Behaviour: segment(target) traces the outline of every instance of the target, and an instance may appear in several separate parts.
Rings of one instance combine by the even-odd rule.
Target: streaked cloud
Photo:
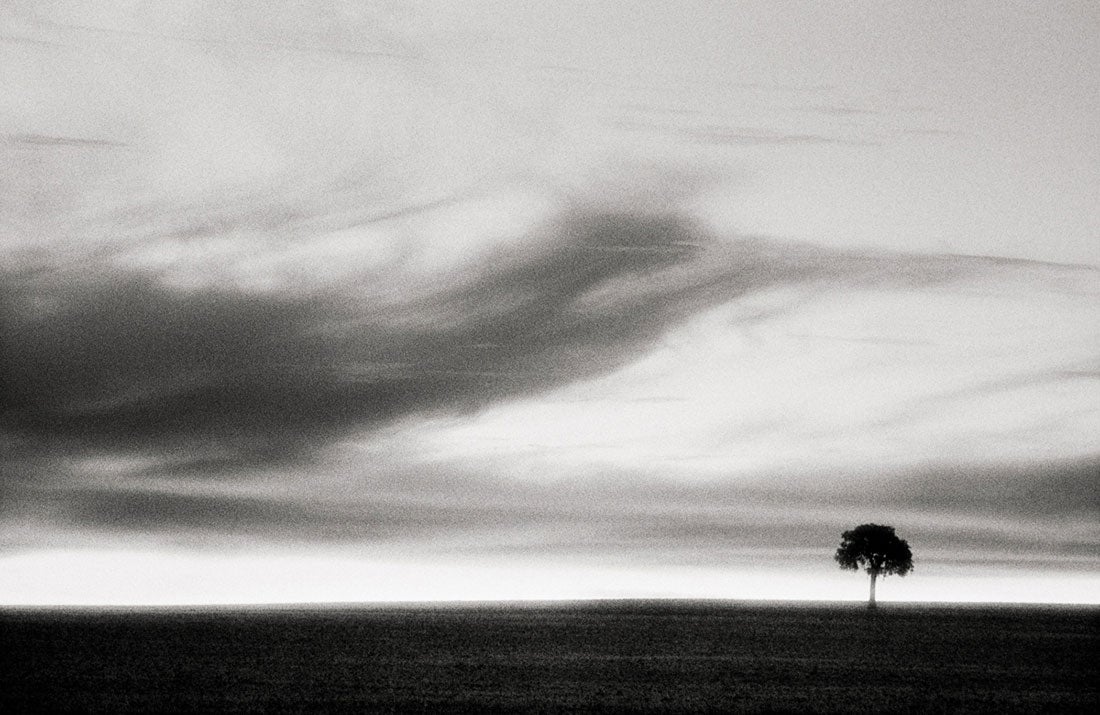
[[[102,139],[94,139],[74,137],[26,134],[17,134],[6,137],[7,141],[23,144],[39,146],[72,147],[89,147],[116,148],[127,147],[126,143]]]
[[[640,356],[673,327],[709,307],[776,290],[866,286],[892,289],[940,284],[988,270],[982,261],[833,251],[759,239],[720,241],[676,211],[634,214],[567,207],[512,246],[489,248],[481,261],[410,280],[401,273],[417,256],[372,262],[370,238],[351,238],[350,249],[314,264],[308,281],[270,282],[259,292],[228,282],[178,283],[192,251],[160,272],[123,269],[127,256],[117,255],[97,274],[85,263],[28,270],[5,279],[5,371],[13,384],[3,400],[6,428],[52,449],[184,450],[195,456],[293,455],[357,429],[367,429],[410,414],[464,411],[608,374]],[[298,259],[292,242],[241,238],[241,250],[222,255],[224,260],[264,265],[276,274]],[[365,255],[363,270],[344,273],[347,263]],[[334,282],[326,274],[330,268],[340,272]]]

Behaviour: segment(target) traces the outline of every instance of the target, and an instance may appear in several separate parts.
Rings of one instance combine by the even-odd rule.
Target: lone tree
[[[912,570],[913,566],[911,550],[907,542],[896,535],[894,527],[870,523],[858,526],[851,530],[843,532],[840,544],[834,557],[842,569],[849,570],[865,569],[870,576],[870,594],[868,607],[872,609],[876,607],[875,596],[876,579],[880,576],[893,575],[904,576]]]

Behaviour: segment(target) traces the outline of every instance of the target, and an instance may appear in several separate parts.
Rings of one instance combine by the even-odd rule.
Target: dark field
[[[651,602],[564,605],[374,608],[75,610],[0,610],[0,649],[5,653],[0,707],[4,712],[239,710],[316,711],[729,711],[950,712],[961,711],[1096,712],[1100,613],[1096,608],[914,606],[886,604],[874,613],[855,605],[800,605]]]

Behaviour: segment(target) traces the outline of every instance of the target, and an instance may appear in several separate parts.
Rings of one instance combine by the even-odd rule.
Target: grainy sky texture
[[[1100,8],[1093,2],[338,2],[8,2],[0,11],[0,566],[0,603],[121,603],[640,596],[863,598],[865,583],[830,562],[841,531],[868,520],[892,524],[914,549],[916,572],[879,589],[882,598],[1096,602],[1100,582]]]

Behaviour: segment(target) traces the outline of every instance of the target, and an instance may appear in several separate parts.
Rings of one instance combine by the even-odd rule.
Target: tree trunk
[[[876,607],[875,593],[876,581],[878,574],[877,570],[871,570],[870,593],[868,607],[870,609],[875,609]]]

